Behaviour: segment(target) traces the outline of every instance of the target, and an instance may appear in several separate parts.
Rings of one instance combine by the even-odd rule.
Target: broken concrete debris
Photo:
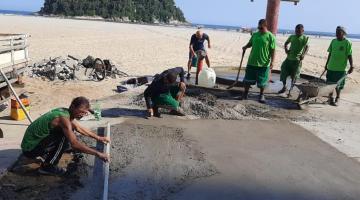
[[[40,77],[51,81],[58,80],[66,81],[71,80],[97,80],[93,69],[95,60],[91,55],[84,59],[83,60],[71,55],[66,56],[68,57],[60,57],[45,59],[30,66],[31,70],[29,74],[30,77]],[[109,60],[104,60],[103,67],[104,74],[113,78],[121,77],[128,75],[125,73],[120,71],[114,63]]]

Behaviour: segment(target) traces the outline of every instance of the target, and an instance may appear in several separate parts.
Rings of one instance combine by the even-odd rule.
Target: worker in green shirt
[[[301,67],[302,61],[308,50],[309,46],[308,47],[308,42],[309,38],[308,37],[304,35],[304,27],[302,24],[298,24],[295,29],[295,35],[291,35],[286,41],[284,46],[287,56],[286,60],[282,63],[281,70],[280,79],[283,83],[283,87],[279,92],[280,94],[286,92],[286,81],[288,76],[290,76],[292,80],[292,84],[293,83],[299,78],[300,74]],[[291,43],[290,50],[287,46]]]
[[[265,19],[261,19],[258,24],[258,32],[254,33],[251,37],[250,41],[243,47],[244,53],[248,48],[252,48],[247,64],[245,78],[244,77],[245,90],[243,96],[244,101],[248,98],[248,94],[250,86],[256,84],[260,89],[259,103],[266,103],[266,100],[264,94],[265,87],[267,86],[269,77],[269,71],[273,68],[273,64],[275,56],[276,40],[274,36],[267,28],[267,23]]]
[[[108,155],[89,147],[77,140],[74,130],[83,135],[93,138],[98,141],[105,143],[110,142],[109,138],[101,137],[89,130],[79,125],[76,119],[80,119],[85,116],[91,111],[89,101],[84,97],[77,97],[72,102],[69,108],[60,108],[54,109],[38,118],[27,128],[21,144],[21,148],[24,155],[29,158],[36,159],[38,156],[42,158],[43,162],[38,172],[45,175],[63,175],[67,171],[57,166],[57,165],[61,157],[65,150],[69,149],[70,145],[73,150],[77,150],[84,153],[91,154],[96,156],[105,162],[109,160]]]
[[[330,94],[330,105],[337,106],[339,102],[341,90],[344,88],[345,84],[346,68],[349,60],[350,66],[348,71],[348,75],[352,73],[354,69],[353,65],[352,50],[352,45],[349,40],[345,38],[346,34],[345,28],[339,25],[336,30],[336,39],[333,39],[328,49],[329,55],[328,53],[328,58],[324,69],[328,71],[326,76],[328,84],[334,84],[338,83],[338,87],[336,89],[336,98],[333,97],[333,93]]]

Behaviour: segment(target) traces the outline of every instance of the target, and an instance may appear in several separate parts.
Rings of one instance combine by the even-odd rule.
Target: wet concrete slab
[[[135,119],[127,120],[126,123],[144,125],[173,127],[182,129],[184,137],[197,143],[207,162],[213,164],[219,173],[210,177],[197,179],[182,190],[165,198],[168,199],[271,199],[357,199],[360,194],[360,164],[353,159],[349,158],[304,129],[287,121],[253,120],[228,121],[218,120],[181,120],[168,119],[150,120]]]

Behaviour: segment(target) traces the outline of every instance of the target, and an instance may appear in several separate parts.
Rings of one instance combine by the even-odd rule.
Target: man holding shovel
[[[270,70],[273,68],[273,64],[275,56],[276,40],[274,36],[267,28],[267,23],[265,19],[261,19],[258,24],[258,32],[254,33],[251,37],[250,41],[243,48],[243,54],[248,48],[252,48],[247,64],[245,78],[244,77],[245,90],[243,95],[243,99],[246,100],[248,97],[248,93],[251,85],[257,84],[260,89],[260,93],[259,100],[260,103],[267,103],[264,94],[264,90],[268,83],[269,75]]]
[[[345,78],[347,74],[351,74],[354,68],[353,66],[352,49],[352,45],[349,40],[345,38],[346,32],[345,28],[339,25],[336,30],[336,39],[333,39],[328,49],[329,55],[328,53],[328,58],[324,69],[328,71],[326,76],[328,84],[338,84],[336,91],[336,98],[333,97],[333,93],[330,94],[330,105],[337,106],[339,102],[341,90],[345,87]],[[349,60],[350,68],[346,74],[346,68]]]
[[[304,35],[304,27],[302,24],[298,24],[295,29],[295,35],[291,35],[286,41],[284,46],[287,56],[286,60],[282,63],[281,70],[280,79],[283,83],[283,88],[279,91],[279,95],[286,92],[286,81],[288,76],[290,76],[292,80],[292,84],[294,84],[297,78],[298,79],[300,75],[300,73],[302,61],[308,50],[308,42],[309,38],[308,37]],[[287,47],[291,43],[290,49]]]

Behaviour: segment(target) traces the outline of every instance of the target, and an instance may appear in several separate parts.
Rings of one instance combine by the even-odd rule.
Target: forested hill
[[[186,21],[182,11],[176,6],[174,0],[45,0],[44,6],[43,6],[39,14],[48,15],[55,15],[75,17],[76,16],[96,16],[118,21],[141,22],[152,23],[156,22],[167,23],[174,21],[184,22]]]

